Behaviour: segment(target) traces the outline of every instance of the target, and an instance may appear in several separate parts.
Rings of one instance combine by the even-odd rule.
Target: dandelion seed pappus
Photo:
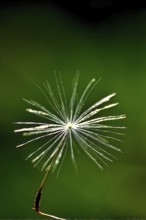
[[[48,103],[48,107],[45,107],[33,100],[23,100],[33,108],[27,108],[26,111],[43,119],[44,122],[19,122],[15,123],[24,127],[19,129],[13,130],[17,133],[23,133],[24,136],[36,136],[17,146],[18,149],[39,140],[45,140],[45,142],[32,152],[26,159],[32,158],[32,161],[35,166],[43,161],[42,168],[46,172],[36,195],[33,209],[39,214],[54,219],[64,219],[40,211],[40,202],[42,189],[49,172],[54,172],[59,173],[66,154],[67,149],[70,149],[71,159],[76,170],[77,169],[77,165],[75,157],[74,147],[74,143],[101,169],[102,169],[115,159],[114,152],[121,152],[121,149],[114,146],[110,141],[114,140],[121,141],[119,137],[115,137],[124,134],[116,130],[121,130],[125,128],[124,126],[120,126],[110,125],[109,122],[126,118],[125,114],[102,116],[97,113],[116,107],[119,103],[118,102],[107,104],[117,93],[113,93],[97,101],[85,109],[86,101],[90,94],[101,79],[100,77],[97,81],[94,77],[88,84],[79,98],[77,90],[79,78],[79,74],[78,71],[75,77],[71,96],[68,102],[61,76],[60,74],[56,75],[56,84],[58,95],[58,99],[54,94],[52,88],[48,82],[43,84],[43,88],[38,87]]]

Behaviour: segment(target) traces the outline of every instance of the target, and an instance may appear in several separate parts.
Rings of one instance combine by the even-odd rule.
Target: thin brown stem
[[[40,185],[35,197],[33,210],[35,210],[37,214],[48,217],[52,219],[61,220],[65,220],[65,219],[52,215],[45,213],[41,211],[40,210],[40,203],[42,194],[42,190],[47,176],[49,171],[49,168],[46,172],[46,173]]]

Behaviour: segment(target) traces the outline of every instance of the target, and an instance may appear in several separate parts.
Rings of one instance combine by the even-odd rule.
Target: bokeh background
[[[48,80],[55,90],[55,83],[54,70],[57,72],[61,71],[63,81],[68,95],[72,84],[72,80],[77,70],[80,70],[80,79],[79,94],[91,78],[102,76],[102,80],[87,101],[87,106],[106,95],[116,91],[117,97],[113,99],[120,102],[120,106],[113,110],[112,113],[123,113],[127,114],[127,119],[121,122],[128,128],[125,132],[124,143],[116,143],[116,146],[121,147],[124,152],[116,162],[102,172],[85,156],[80,152],[77,156],[79,175],[76,175],[68,154],[58,178],[53,174],[49,175],[43,192],[42,209],[56,215],[72,219],[77,218],[87,219],[96,218],[146,218],[146,212],[146,89],[146,11],[144,7],[119,7],[114,5],[114,1],[92,1],[85,11],[79,4],[74,5],[75,11],[49,1],[45,3],[24,2],[20,5],[15,0],[14,4],[1,4],[0,13],[0,127],[0,218],[39,218],[32,210],[34,196],[44,174],[37,168],[33,168],[31,161],[24,161],[30,146],[18,150],[15,146],[23,141],[22,137],[13,133],[16,126],[12,122],[19,121],[27,121],[32,117],[24,111],[28,106],[21,98],[33,99],[45,104],[45,100],[36,87],[36,83],[41,86],[44,81]],[[88,8],[90,13],[86,13]]]

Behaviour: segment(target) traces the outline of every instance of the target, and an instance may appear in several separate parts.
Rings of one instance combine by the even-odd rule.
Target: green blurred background
[[[80,83],[79,92],[81,92],[91,78],[102,76],[102,80],[98,85],[90,97],[87,102],[87,106],[93,102],[113,92],[117,93],[115,100],[120,102],[120,106],[111,112],[119,114],[124,112],[127,116],[127,119],[121,122],[128,127],[123,138],[124,142],[115,144],[123,149],[124,154],[119,155],[119,161],[116,162],[102,172],[85,156],[80,153],[77,156],[79,171],[79,175],[75,174],[69,155],[66,160],[58,178],[51,174],[48,178],[43,192],[42,205],[42,209],[48,211],[52,214],[68,218],[109,218],[146,217],[146,124],[146,97],[145,99],[146,80],[146,10],[136,10],[118,13],[94,23],[86,22],[59,8],[47,5],[47,7],[39,5],[24,5],[17,7],[8,7],[0,9],[0,121],[1,147],[0,160],[0,218],[39,218],[32,210],[34,196],[44,174],[37,168],[34,169],[30,161],[25,161],[26,153],[30,146],[18,150],[15,146],[23,141],[22,137],[13,133],[13,130],[17,127],[12,122],[19,121],[28,121],[30,115],[24,111],[28,105],[22,101],[22,98],[31,98],[44,104],[44,99],[35,85],[41,85],[47,79],[54,88],[55,83],[54,70],[61,71],[63,80],[67,93],[69,93],[73,78],[77,70],[80,70]]]

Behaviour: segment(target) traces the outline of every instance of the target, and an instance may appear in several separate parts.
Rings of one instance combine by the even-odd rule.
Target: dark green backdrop
[[[24,109],[29,106],[21,100],[24,98],[32,98],[43,102],[42,96],[34,84],[42,84],[46,79],[54,86],[54,69],[62,72],[62,76],[67,92],[69,91],[72,79],[77,69],[81,71],[80,78],[80,92],[92,77],[98,77],[102,75],[102,81],[98,85],[89,99],[87,105],[94,101],[99,99],[108,94],[115,92],[117,93],[116,100],[120,102],[120,106],[114,110],[117,113],[125,113],[128,118],[122,122],[128,127],[125,137],[123,137],[124,143],[120,144],[124,151],[124,154],[120,156],[120,160],[116,162],[102,172],[87,158],[80,153],[77,157],[79,168],[79,175],[75,174],[69,155],[65,162],[60,174],[57,179],[54,174],[49,176],[43,192],[42,209],[46,210],[50,210],[50,213],[69,218],[85,218],[108,217],[112,218],[125,217],[146,217],[146,120],[146,11],[142,10],[130,11],[112,16],[102,21],[94,23],[86,23],[58,9],[35,6],[23,6],[18,7],[0,9],[0,131],[1,136],[0,151],[0,218],[16,218],[38,218],[32,210],[33,199],[44,173],[41,173],[39,169],[33,167],[30,161],[24,161],[29,145],[22,149],[16,149],[15,146],[22,142],[22,137],[13,133],[13,131],[16,127],[12,123],[16,121],[27,121],[30,116]]]

